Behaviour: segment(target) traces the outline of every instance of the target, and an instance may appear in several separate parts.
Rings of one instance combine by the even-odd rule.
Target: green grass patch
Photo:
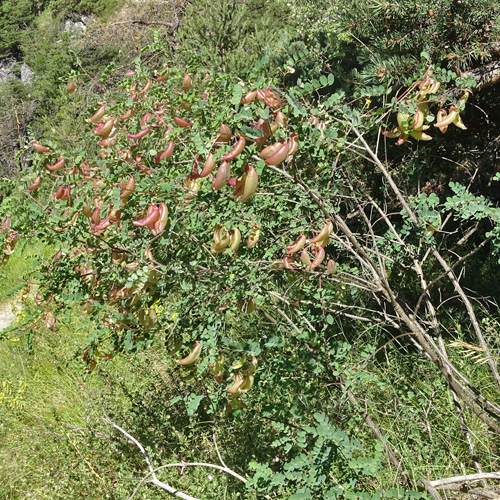
[[[90,327],[85,313],[76,305],[69,316],[56,313],[58,330],[50,332],[40,321],[29,332],[32,348],[28,349],[25,337],[13,329],[0,344],[0,496],[1,500],[50,499],[128,499],[148,469],[138,449],[102,420],[106,415],[145,445],[154,466],[181,461],[220,464],[213,442],[214,431],[225,463],[239,473],[253,475],[251,462],[276,467],[276,463],[290,462],[296,448],[294,427],[287,429],[274,415],[264,414],[264,408],[278,408],[288,381],[282,379],[269,399],[261,387],[267,383],[264,362],[255,388],[246,400],[250,408],[225,418],[217,402],[225,399],[224,386],[217,386],[210,375],[188,380],[185,370],[174,362],[179,355],[169,355],[162,337],[158,336],[152,346],[139,354],[121,354],[108,361],[100,359],[94,371],[89,374],[82,359]],[[399,451],[402,470],[397,471],[387,463],[360,486],[372,491],[397,487],[399,473],[404,473],[414,484],[419,477],[439,478],[474,471],[446,385],[425,359],[409,356],[407,349],[393,343],[363,366],[359,365],[361,344],[345,353],[342,363],[343,369],[356,371],[351,388],[360,403],[359,408],[350,405],[337,389],[311,385],[335,426],[358,439],[367,450],[368,457],[380,447],[362,420],[366,407],[392,447]],[[251,499],[258,498],[236,480],[220,472],[203,468],[172,468],[158,472],[161,479],[198,498]],[[21,284],[34,273],[37,259],[53,256],[54,249],[33,246],[18,247],[3,272],[1,296],[5,300],[9,290]],[[480,462],[493,471],[500,466],[498,447],[477,419],[465,411]],[[164,499],[167,493],[145,483],[134,498],[142,500]],[[31,292],[16,315],[20,325],[37,311]],[[283,492],[272,498],[287,498],[294,490],[284,482]],[[297,398],[306,397],[307,384],[302,384]],[[343,459],[332,463],[332,476]],[[474,379],[486,379],[486,374],[474,373]],[[484,366],[474,365],[473,370],[484,371]]]
[[[140,452],[119,433],[101,420],[107,415],[140,440],[147,449],[154,464],[185,461],[206,461],[219,464],[211,438],[215,423],[209,419],[191,427],[184,404],[171,405],[170,401],[187,389],[187,385],[172,380],[166,369],[171,363],[158,348],[132,358],[119,357],[107,362],[100,362],[92,374],[87,374],[80,355],[88,332],[81,329],[76,319],[53,332],[41,328],[33,334],[33,351],[31,355],[22,340],[0,342],[0,498],[7,500],[34,498],[47,499],[129,498],[139,481],[148,471]],[[192,469],[186,474],[174,469],[158,475],[196,496],[225,499],[246,498],[236,481],[216,471],[205,469]],[[144,500],[165,498],[165,493],[151,485],[144,485],[135,498]],[[223,436],[220,441],[230,448],[232,436]],[[226,451],[225,456],[229,463],[234,457]]]
[[[53,248],[45,246],[41,243],[34,243],[26,244],[21,241],[16,247],[14,252],[5,266],[0,269],[0,304],[12,298],[13,293],[25,284],[35,272],[37,264],[41,259],[50,257],[53,252]]]
[[[137,356],[119,356],[106,362],[101,361],[90,375],[81,357],[89,331],[85,313],[75,307],[68,323],[65,317],[57,317],[58,330],[54,332],[46,329],[39,321],[30,332],[32,349],[28,349],[26,338],[15,331],[8,332],[4,341],[0,343],[0,499],[5,500],[48,499],[129,498],[139,481],[148,471],[140,451],[101,419],[107,415],[146,445],[154,465],[185,460],[219,463],[211,438],[214,427],[214,420],[206,418],[192,427],[184,403],[169,403],[175,397],[184,395],[188,386],[181,378],[172,379],[175,362],[159,344]],[[205,498],[246,498],[237,482],[216,471],[204,469],[194,469],[182,474],[176,469],[158,473],[164,479],[172,482],[182,489]],[[53,255],[53,249],[36,245],[20,246],[2,271],[0,302],[14,299],[8,293],[20,285],[34,272],[37,260]],[[135,499],[165,499],[165,493],[148,484],[142,486]],[[31,293],[23,303],[23,310],[17,311],[16,321],[20,324],[37,310]],[[219,438],[230,448],[232,437]],[[228,463],[236,458],[229,455]]]

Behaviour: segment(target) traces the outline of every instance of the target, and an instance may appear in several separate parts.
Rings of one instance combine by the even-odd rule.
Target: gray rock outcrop
[[[20,69],[21,79],[21,81],[25,84],[31,84],[33,81],[34,77],[34,73],[26,63],[23,63]]]

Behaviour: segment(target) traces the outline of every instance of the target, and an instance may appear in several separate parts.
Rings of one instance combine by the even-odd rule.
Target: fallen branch
[[[459,75],[463,78],[472,78],[477,82],[477,87],[472,89],[475,93],[485,88],[490,87],[496,85],[500,82],[500,61],[494,61]]]
[[[485,498],[488,498],[494,500],[498,500],[499,496],[498,493],[482,488],[469,487],[467,484],[458,485],[460,484],[453,484],[442,488],[443,490],[450,491],[455,491],[466,494],[478,496]]]
[[[157,478],[156,473],[159,470],[172,467],[179,467],[183,468],[188,467],[206,467],[220,470],[236,478],[246,484],[247,480],[226,466],[222,466],[206,463],[187,463],[183,462],[179,463],[166,464],[156,468],[153,467],[143,446],[133,437],[118,425],[106,418],[102,419],[110,425],[118,430],[134,443],[139,449],[143,455],[150,472],[142,479],[130,497],[129,500],[133,498],[142,484],[146,482],[151,483],[166,491],[176,497],[185,500],[201,500],[178,490],[168,484],[161,481]],[[218,455],[220,460],[220,455],[217,448]],[[150,477],[153,479],[148,479]]]
[[[443,487],[441,486],[457,483],[476,481],[492,479],[500,480],[500,472],[495,472],[491,473],[482,473],[450,477],[432,481],[430,481],[430,484],[435,487]]]

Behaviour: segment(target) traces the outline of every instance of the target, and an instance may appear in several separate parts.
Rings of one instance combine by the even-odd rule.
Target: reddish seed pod
[[[247,165],[242,181],[241,192],[241,197],[240,202],[245,202],[255,194],[257,188],[258,182],[258,175],[256,170],[251,166]],[[238,190],[235,195],[236,197],[240,197],[240,190]]]
[[[156,212],[159,212],[159,207],[153,204],[150,204],[147,211],[147,217]],[[155,221],[153,217],[153,221],[146,224],[145,227],[148,227],[152,232],[159,219]],[[160,216],[161,218],[161,213]]]
[[[273,93],[269,87],[265,90],[264,97],[264,102],[270,107],[274,107],[278,106],[281,102],[281,100]]]
[[[255,99],[257,92],[256,90],[252,90],[254,91],[250,91],[241,98],[240,103],[243,104],[247,104],[251,102]]]
[[[158,208],[154,205],[150,205],[148,212],[151,210],[151,214],[150,212],[146,217],[142,219],[137,221],[133,221],[133,224],[140,227],[144,226],[148,226],[157,222],[160,217],[160,213]]]
[[[115,224],[118,223],[121,218],[121,211],[116,209],[113,209],[111,205],[110,205],[108,218],[111,224]]]
[[[241,153],[244,149],[246,142],[245,138],[241,135],[238,141],[230,152],[222,156],[220,160],[224,161],[233,159]]]
[[[167,160],[170,158],[173,153],[174,149],[174,145],[173,141],[169,141],[167,148],[163,151],[159,152],[154,159],[154,162],[158,162],[162,161]]]
[[[293,244],[286,247],[287,253],[288,254],[290,255],[295,253],[301,250],[304,246],[306,242],[306,238],[304,234],[302,233],[301,233]]]
[[[157,82],[162,82],[166,80],[169,75],[170,74],[166,73],[165,74],[161,76],[154,79]]]
[[[271,165],[273,166],[277,165],[287,158],[289,146],[288,148],[288,142],[285,142],[275,153],[268,158],[267,158],[265,162],[267,165]]]
[[[222,188],[226,184],[230,178],[230,164],[225,160],[219,167],[217,173],[213,182],[211,186],[213,189],[218,190]]]
[[[193,179],[197,179],[201,177],[199,172],[198,167],[199,163],[200,155],[197,155],[193,164],[191,175],[192,180]]]
[[[39,153],[45,154],[50,152],[49,148],[37,143],[38,142],[33,141],[33,148]]]
[[[315,269],[317,267],[321,264],[325,257],[325,251],[323,247],[318,247],[317,253],[313,261],[310,266],[311,269]]]
[[[112,130],[116,120],[115,118],[109,118],[107,121],[102,124],[100,124],[95,128],[93,132],[104,140],[105,139],[109,136]]]
[[[192,123],[185,120],[179,117],[175,116],[174,119],[174,123],[175,121],[176,125],[182,128],[191,127],[192,125]]]
[[[106,108],[106,104],[102,103],[99,108],[96,112],[92,117],[85,120],[88,123],[92,123],[94,124],[99,122],[103,117],[105,113]]]
[[[188,92],[189,91],[191,87],[192,81],[191,77],[186,73],[183,79],[182,85],[182,89],[184,92]]]
[[[202,170],[200,174],[201,179],[202,178],[207,177],[214,169],[216,163],[213,159],[213,157],[212,153],[209,153],[205,162]]]
[[[91,217],[91,221],[90,221],[92,226],[99,224],[100,220],[100,207],[96,208],[95,209],[92,213]]]
[[[306,248],[305,247],[302,251],[300,256],[302,264],[307,267],[311,265],[311,262],[309,254]]]
[[[141,95],[145,93],[151,88],[152,84],[151,80],[148,79],[144,87],[138,94]]]
[[[157,236],[157,235],[161,234],[164,230],[167,222],[168,216],[168,209],[166,205],[162,202],[159,206],[159,213],[160,215],[158,221],[155,222],[154,227],[152,230],[153,235]]]
[[[60,185],[55,194],[55,198],[59,200],[61,200],[64,192],[64,186],[62,185]]]
[[[118,117],[118,118],[122,120],[129,119],[133,117],[135,113],[135,108],[134,106],[131,108],[122,115]]]
[[[39,176],[37,176],[33,183],[28,187],[28,190],[31,191],[36,190],[41,184],[41,177]]]
[[[216,139],[216,143],[228,143],[231,139],[232,136],[231,131],[227,125],[223,123],[220,125],[220,129]]]
[[[127,134],[127,138],[130,139],[141,139],[146,136],[149,132],[149,128],[148,126],[146,127],[137,133],[133,134]]]
[[[295,154],[298,151],[299,147],[298,137],[295,133],[291,133],[288,143],[288,155],[291,156]]]
[[[93,232],[96,233],[103,230],[111,225],[110,218],[108,214],[108,217],[107,217],[101,221],[96,225],[93,228]]]
[[[128,180],[122,179],[119,184],[120,188],[120,198],[123,204],[124,203],[125,203],[130,195],[132,194],[135,189],[135,181],[134,176],[130,175]]]
[[[62,158],[55,163],[51,165],[50,164],[46,164],[46,168],[50,171],[53,172],[59,170],[63,167],[65,162],[64,158]]]
[[[337,266],[334,260],[330,259],[328,259],[327,266],[327,270],[328,274],[332,275],[336,274],[337,270]]]
[[[270,157],[275,153],[281,148],[283,144],[281,142],[277,142],[263,149],[258,155],[260,158],[265,160]]]
[[[233,193],[233,197],[236,199],[242,196],[246,180],[247,174],[246,176],[246,172],[239,181],[236,177],[229,180],[228,183],[229,184],[235,187],[235,189]]]
[[[264,134],[265,139],[266,138],[273,134],[271,127],[271,126],[268,121],[263,121],[263,122],[260,128],[261,128]]]
[[[69,185],[67,185],[64,189],[63,194],[60,200],[67,201],[70,199],[70,195],[71,189]]]

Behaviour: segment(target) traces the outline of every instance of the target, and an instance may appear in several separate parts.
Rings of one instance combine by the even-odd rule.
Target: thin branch
[[[133,442],[139,449],[141,451],[150,471],[149,474],[153,479],[152,483],[157,486],[175,496],[184,500],[201,500],[197,498],[184,493],[177,490],[166,483],[159,481],[155,474],[155,470],[150,463],[149,458],[145,450],[141,444],[127,432],[107,418],[102,419],[110,425],[118,430]],[[143,479],[140,484],[141,484],[145,481]],[[135,495],[136,491],[132,494]]]
[[[435,487],[439,487],[455,483],[471,482],[476,481],[492,479],[495,480],[500,480],[500,472],[494,472],[490,473],[485,473],[456,476],[430,481],[430,484]]]
[[[488,237],[467,254],[461,257],[449,267],[451,270],[455,269],[458,265],[464,262],[483,248],[491,241],[492,237]],[[436,278],[429,282],[426,287],[423,291],[417,302],[417,306],[415,308],[414,315],[416,315],[420,306],[422,300],[427,292],[431,288],[448,274],[448,271],[445,271]]]
[[[449,373],[448,367],[452,367],[453,371],[457,372],[456,368],[447,361],[421,325],[408,316],[397,300],[392,290],[385,280],[383,280],[384,287],[386,285],[385,293],[395,309],[412,331],[432,361],[440,370],[453,388],[475,413],[480,418],[498,432],[500,427],[484,414],[484,411],[496,419],[500,420],[500,415],[495,409],[492,413],[488,408],[495,406],[486,398],[479,393],[473,394]],[[473,327],[482,347],[489,353],[471,303],[451,269],[435,247],[431,247],[432,254],[438,261],[448,275],[466,308]],[[363,144],[390,186],[411,220],[418,225],[418,218],[395,183],[392,177],[358,130],[353,126],[353,130]],[[494,378],[500,388],[500,378],[496,367],[490,358],[489,365]],[[479,406],[481,410],[475,406]]]
[[[419,479],[417,482],[417,487],[419,491],[427,492],[434,500],[442,500],[442,498],[438,491],[430,483],[430,481],[423,479]]]
[[[158,471],[163,469],[175,467],[181,467],[182,470],[186,467],[203,467],[212,468],[223,471],[245,483],[247,482],[247,480],[235,472],[230,469],[226,467],[219,466],[214,464],[203,463],[189,462],[182,462],[176,463],[166,464],[158,467],[149,472],[147,475],[143,477],[131,495],[127,500],[132,500],[137,493],[141,485],[146,482],[150,482],[156,485],[159,485],[154,481],[148,480],[148,478]]]
[[[227,467],[223,460],[221,455],[217,444],[215,431],[214,429],[213,436],[213,440],[216,450],[218,457],[223,467],[227,468]]]
[[[290,302],[275,291],[269,290],[268,293],[274,296],[283,302],[296,311],[299,315],[309,327],[312,331],[317,331],[314,327],[304,315],[301,311],[296,308],[294,308]]]
[[[441,265],[448,275],[456,291],[461,298],[467,310],[471,322],[481,347],[487,356],[489,366],[494,379],[496,382],[499,389],[500,387],[500,376],[495,362],[491,355],[489,348],[485,340],[480,327],[471,303],[461,286],[457,278],[450,267],[436,249],[433,253],[435,257]]]
[[[498,493],[482,488],[478,488],[470,487],[466,484],[450,484],[439,489],[446,491],[455,491],[466,494],[473,495],[494,500],[498,500],[499,496]]]
[[[248,479],[246,479],[237,473],[227,467],[214,464],[198,462],[182,462],[178,463],[165,464],[154,469],[154,473],[162,469],[174,467],[203,467],[216,469],[224,472],[236,478],[241,482],[246,483]]]
[[[129,498],[129,500],[133,499],[142,484],[147,481],[149,477],[153,477],[151,481],[148,481],[173,495],[184,500],[199,500],[197,498],[177,490],[167,483],[159,481],[156,475],[157,470],[174,467],[206,467],[220,470],[236,478],[241,482],[246,483],[246,479],[232,470],[225,466],[216,444],[217,452],[223,466],[208,463],[188,462],[175,463],[163,465],[155,468],[151,465],[149,458],[143,446],[132,436],[119,426],[107,418],[102,419],[110,425],[118,430],[134,443],[139,449],[143,455],[149,469],[149,473],[141,480],[132,494]],[[215,441],[215,433],[214,435],[214,443]]]

